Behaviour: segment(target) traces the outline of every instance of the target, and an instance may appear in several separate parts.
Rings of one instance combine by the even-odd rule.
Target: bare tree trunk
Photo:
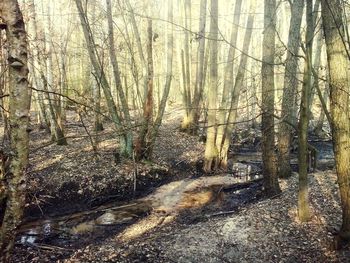
[[[343,12],[342,5],[340,0],[328,1],[330,0],[322,0],[322,16],[326,45],[330,83],[330,106],[331,110],[333,143],[338,181],[342,206],[342,225],[339,234],[340,241],[350,242],[350,150],[350,136],[349,105],[349,97],[350,91],[348,71],[349,65],[349,55],[346,44],[344,41],[345,31],[345,26],[342,17]]]
[[[128,141],[126,133],[124,129],[121,117],[118,114],[117,108],[113,100],[109,83],[108,82],[105,73],[102,68],[101,62],[98,60],[95,48],[94,40],[91,31],[87,18],[85,14],[81,0],[75,0],[79,15],[84,34],[88,49],[90,60],[92,64],[97,75],[97,79],[99,80],[105,96],[107,104],[107,106],[113,122],[116,128],[122,135],[119,135],[120,141],[120,147],[119,151],[122,156],[129,158],[132,156],[132,146],[128,144]]]
[[[57,145],[67,145],[67,141],[64,135],[64,132],[62,128],[59,124],[61,123],[59,112],[59,104],[55,100],[55,95],[49,93],[54,92],[53,88],[54,84],[53,83],[53,61],[52,54],[53,50],[52,45],[53,45],[51,37],[51,17],[50,12],[51,4],[49,1],[47,12],[47,20],[48,18],[47,24],[45,28],[45,36],[47,48],[47,62],[46,67],[47,67],[46,71],[47,73],[44,82],[45,97],[47,99],[51,133],[52,139],[57,142]]]
[[[219,151],[219,158],[222,163],[223,168],[227,165],[221,160],[225,159],[221,151],[224,142],[226,138],[224,136],[227,129],[227,125],[225,123],[227,119],[227,116],[229,113],[228,109],[230,105],[230,90],[232,93],[232,88],[234,84],[233,81],[233,70],[235,54],[235,50],[237,45],[237,38],[239,26],[240,16],[241,12],[242,0],[239,0],[235,2],[234,17],[232,27],[230,45],[225,68],[224,79],[224,84],[221,103],[218,114],[218,121],[219,125],[217,133],[216,144]],[[243,44],[243,48],[245,47]]]
[[[106,0],[107,10],[108,27],[109,37],[109,49],[110,57],[113,69],[113,73],[115,81],[116,87],[121,104],[124,120],[125,125],[124,129],[126,129],[125,133],[126,135],[126,144],[129,149],[126,151],[132,151],[133,137],[131,127],[131,119],[127,101],[123,90],[122,83],[120,75],[119,67],[116,56],[115,52],[114,41],[114,32],[113,28],[112,9],[111,0]]]
[[[309,101],[312,82],[312,55],[313,33],[313,10],[312,1],[307,1],[306,8],[307,31],[306,34],[306,57],[304,71],[304,80],[302,89],[300,109],[299,127],[298,131],[299,145],[298,157],[299,173],[299,181],[298,204],[298,214],[300,222],[307,222],[310,218],[310,213],[308,197],[308,150],[308,134],[309,114],[310,106]]]
[[[159,130],[165,110],[168,97],[171,85],[172,80],[173,54],[173,0],[168,0],[168,16],[167,21],[169,22],[168,26],[167,43],[166,49],[167,55],[167,65],[166,80],[164,86],[162,97],[159,104],[157,116],[155,120],[152,128],[150,131],[150,135],[148,140],[148,144],[146,148],[145,157],[146,159],[150,159],[154,148],[154,144],[159,131]]]
[[[210,32],[211,45],[210,48],[210,85],[208,93],[208,119],[207,138],[205,150],[204,171],[207,172],[211,172],[213,163],[218,156],[218,151],[215,143],[216,131],[216,117],[218,78],[218,0],[211,0],[211,9]]]
[[[317,90],[319,89],[319,80],[318,76],[321,63],[321,57],[323,42],[323,34],[322,30],[319,30],[316,40],[315,52],[312,65],[313,71],[316,74],[313,74],[312,79],[312,86],[309,95],[309,102],[310,106],[309,108],[310,120],[313,120],[314,118],[312,111],[313,102],[314,100],[315,94],[317,94]],[[314,9],[313,13],[314,15],[316,11]],[[316,31],[316,27],[315,30],[313,31]]]
[[[26,181],[26,169],[28,161],[28,151],[29,145],[28,130],[30,99],[28,85],[27,48],[27,37],[24,25],[23,17],[16,0],[5,0],[0,3],[0,16],[5,24],[9,51],[8,54],[10,90],[9,116],[10,138],[10,147],[9,166],[8,171],[3,171],[3,175],[0,179],[5,181],[5,185],[7,185],[6,194],[6,206],[3,219],[1,223],[0,240],[0,262],[9,262],[11,251],[14,245],[16,231],[22,220],[25,203]]]
[[[131,23],[133,29],[136,42],[137,48],[142,66],[142,76],[144,80],[144,91],[143,93],[142,104],[146,98],[147,91],[148,87],[147,70],[147,62],[142,49],[141,36],[135,18],[134,12],[130,4],[129,0],[125,0],[126,5],[130,15],[130,19]]]
[[[292,127],[287,123],[294,123],[294,119],[296,118],[296,112],[294,112],[294,105],[297,92],[298,82],[297,76],[298,60],[298,53],[300,46],[300,30],[305,0],[294,0],[291,6],[291,15],[289,32],[287,57],[286,61],[284,83],[282,102],[282,110],[281,117],[283,121],[279,124],[278,139],[278,160],[279,164],[278,175],[282,178],[286,178],[291,175],[290,158],[290,150],[293,132]]]
[[[329,86],[327,83],[324,88],[323,94],[321,94],[322,100],[323,98],[323,103],[321,103],[325,105],[322,105],[318,121],[314,130],[315,134],[319,136],[321,136],[322,128],[323,130],[323,125],[325,120],[326,114],[327,113],[329,114],[329,112],[327,112],[327,105],[329,96]],[[329,120],[331,120],[331,117],[329,116]],[[326,82],[329,83],[329,80]],[[318,89],[317,92],[319,93]],[[330,121],[329,123],[331,123]],[[328,118],[327,119],[328,121]]]
[[[43,82],[40,76],[40,72],[41,67],[39,62],[40,58],[39,53],[39,46],[37,32],[36,15],[34,1],[30,0],[28,2],[28,24],[27,31],[28,35],[31,40],[29,47],[30,56],[28,58],[28,66],[33,85],[36,89],[43,90]],[[45,106],[44,108],[43,96],[42,92],[34,92],[33,95],[36,101],[36,105],[38,110],[38,122],[41,128],[46,128],[49,133],[49,128],[50,124],[47,116]]]
[[[228,114],[227,118],[224,118],[223,122],[218,123],[225,129],[218,129],[217,144],[219,151],[219,165],[226,170],[227,166],[227,160],[228,152],[231,140],[231,135],[233,131],[235,120],[236,122],[237,111],[241,89],[244,85],[243,80],[244,82],[245,71],[248,59],[247,55],[249,51],[254,21],[255,11],[255,6],[256,2],[253,0],[250,5],[248,18],[246,26],[246,30],[244,39],[243,44],[243,53],[241,54],[241,58],[233,89],[231,91],[231,101],[230,105],[225,105],[226,109],[229,108]],[[231,79],[228,85],[233,86],[232,79]],[[233,71],[233,64],[231,69]],[[232,60],[235,58],[232,56]],[[223,134],[220,135],[221,131]]]
[[[147,80],[148,85],[147,86],[147,90],[143,112],[143,118],[142,125],[135,147],[136,159],[148,158],[150,154],[148,153],[149,149],[150,141],[150,133],[152,128],[153,120],[153,109],[154,105],[153,96],[154,80],[153,57],[153,32],[152,19],[149,18],[148,21],[147,34],[148,32],[147,53]]]
[[[264,0],[264,28],[262,58],[263,61],[261,70],[262,80],[262,155],[263,164],[264,190],[266,195],[277,195],[280,191],[277,174],[277,167],[276,158],[274,150],[275,139],[274,122],[274,96],[275,92],[274,83],[274,67],[275,45],[276,5],[276,0]]]
[[[201,102],[204,87],[205,79],[204,61],[205,59],[205,38],[206,18],[207,0],[201,0],[200,5],[200,10],[199,27],[197,39],[198,39],[199,43],[197,54],[197,58],[198,62],[196,70],[196,80],[192,97],[192,101],[188,100],[187,103],[187,111],[182,122],[181,128],[189,134],[193,134],[197,133],[198,127],[198,123],[200,115],[200,100]]]
[[[185,81],[185,86],[184,84],[185,90],[184,90],[186,101],[187,99],[188,108],[186,112],[182,126],[182,129],[187,129],[186,125],[187,126],[189,122],[190,122],[189,117],[192,98],[191,93],[192,88],[191,77],[191,56],[190,39],[190,35],[189,31],[191,31],[191,0],[184,0],[184,9],[185,13],[184,22],[184,28],[185,26],[184,33],[185,37],[184,38],[184,61],[185,77],[184,75]]]
[[[96,133],[103,130],[104,128],[101,119],[101,90],[97,76],[92,65],[90,65],[90,81],[92,89],[93,104],[94,110],[94,130]],[[92,15],[92,19],[96,17],[96,1],[98,0],[93,0],[92,2],[91,0],[92,9],[91,13]],[[96,26],[93,25],[96,23],[92,23],[91,28],[92,35],[96,32]],[[96,146],[97,144],[98,138],[96,135]]]

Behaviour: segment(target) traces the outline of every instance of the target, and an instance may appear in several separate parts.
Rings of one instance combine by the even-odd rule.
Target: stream
[[[261,188],[261,153],[255,152],[243,152],[234,156],[229,162],[229,173],[212,176],[185,179],[169,183],[159,187],[155,191],[144,197],[128,202],[113,202],[96,207],[90,210],[52,218],[41,219],[23,224],[19,230],[17,244],[27,246],[32,246],[47,249],[57,248],[72,249],[86,245],[105,236],[119,234],[121,239],[130,234],[128,229],[143,228],[142,223],[155,228],[170,218],[174,218],[186,210],[200,209],[207,206],[220,203],[219,212],[215,214],[225,213],[225,210],[231,211],[256,198],[257,193]],[[331,142],[312,142],[312,145],[318,149],[318,169],[328,169],[334,166],[334,158]],[[295,171],[296,160],[295,155],[291,162]],[[131,237],[137,237],[133,233]]]

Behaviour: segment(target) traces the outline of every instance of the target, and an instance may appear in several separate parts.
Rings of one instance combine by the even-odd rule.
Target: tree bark
[[[235,53],[236,48],[237,44],[237,38],[239,26],[240,16],[241,12],[242,0],[238,0],[235,4],[234,15],[232,26],[230,45],[225,68],[224,79],[224,84],[221,103],[218,114],[218,121],[219,125],[217,133],[216,145],[219,150],[219,164],[224,168],[226,167],[227,153],[225,158],[225,149],[222,148],[224,143],[226,139],[229,140],[231,139],[226,137],[225,131],[227,131],[228,125],[226,122],[228,116],[230,116],[229,112],[231,112],[226,110],[230,107],[230,90],[232,94],[233,82],[233,72]],[[247,27],[246,32],[249,31]],[[244,44],[242,48],[245,48]],[[242,53],[242,57],[244,56]]]
[[[264,33],[263,37],[262,64],[261,74],[262,76],[262,124],[261,128],[262,130],[262,156],[263,164],[264,190],[266,195],[271,196],[278,194],[281,191],[278,183],[276,158],[274,150],[275,139],[274,122],[274,96],[275,90],[274,85],[274,67],[275,45],[276,8],[276,0],[264,0]]]
[[[187,102],[188,111],[186,112],[181,126],[182,130],[190,134],[196,134],[198,130],[198,123],[201,109],[200,104],[202,98],[205,80],[205,52],[206,38],[205,34],[206,22],[206,18],[207,0],[201,0],[200,5],[200,11],[199,26],[197,38],[199,42],[197,54],[197,58],[198,62],[196,70],[196,80],[193,93],[192,100]]]
[[[305,0],[294,0],[291,7],[291,14],[287,54],[285,70],[284,84],[282,102],[282,109],[281,118],[286,121],[281,121],[279,125],[278,138],[278,160],[279,164],[278,175],[282,178],[286,178],[291,175],[290,158],[290,150],[293,132],[292,128],[288,123],[295,123],[296,114],[293,110],[298,86],[297,72],[298,64],[298,56],[300,45],[300,30]]]
[[[205,150],[204,171],[207,172],[211,172],[213,163],[218,156],[218,151],[216,147],[215,141],[216,133],[216,117],[218,78],[218,66],[217,68],[218,60],[218,0],[211,0],[211,9],[210,32],[211,45],[210,48],[210,85],[208,93],[208,119],[207,138]]]
[[[150,160],[153,150],[155,141],[158,134],[159,130],[165,110],[168,97],[170,91],[173,74],[172,72],[173,64],[173,0],[168,0],[168,16],[167,20],[169,23],[167,37],[167,43],[166,47],[167,57],[167,63],[166,80],[164,86],[162,97],[159,104],[157,116],[154,122],[153,127],[150,133],[150,137],[149,142],[146,158]]]
[[[127,101],[123,89],[120,74],[118,62],[116,56],[114,42],[114,32],[113,28],[112,9],[111,0],[106,0],[107,11],[109,43],[109,50],[111,62],[112,65],[114,78],[117,91],[121,104],[121,109],[123,113],[125,127],[123,128],[127,130],[125,131],[126,139],[126,144],[129,149],[126,151],[131,151],[132,149],[133,137],[131,127],[131,119]]]
[[[350,132],[349,109],[349,97],[350,91],[348,71],[349,65],[349,55],[346,44],[344,40],[345,32],[345,26],[342,17],[343,11],[341,1],[337,0],[332,1],[328,0],[322,0],[322,17],[326,44],[326,48],[329,71],[330,87],[330,105],[332,124],[333,145],[341,200],[342,206],[342,225],[339,234],[341,240],[349,242],[350,238],[350,150]]]
[[[1,226],[0,237],[0,262],[9,262],[10,258],[10,253],[14,245],[16,231],[22,220],[25,203],[26,181],[26,169],[28,162],[28,151],[29,145],[28,130],[30,99],[28,85],[27,46],[27,37],[24,24],[23,17],[16,0],[5,0],[0,3],[0,18],[6,23],[6,33],[9,50],[8,54],[10,91],[9,116],[10,138],[10,144],[9,169],[1,179],[6,181],[7,189],[6,207]]]
[[[99,80],[105,96],[107,104],[107,106],[113,122],[116,128],[122,135],[118,135],[120,139],[120,147],[119,151],[122,157],[131,158],[133,153],[132,144],[131,146],[127,137],[126,132],[123,126],[122,120],[118,113],[117,108],[114,102],[109,84],[107,78],[100,62],[98,59],[95,48],[95,44],[87,18],[85,14],[81,0],[75,0],[84,34],[91,63],[92,64],[97,75],[97,79]]]
[[[44,82],[45,96],[47,100],[50,124],[50,128],[53,141],[57,141],[57,145],[67,145],[67,141],[64,135],[64,129],[58,124],[62,123],[60,119],[59,110],[60,105],[54,99],[55,95],[49,93],[54,91],[53,88],[54,84],[53,67],[53,60],[52,55],[53,49],[53,45],[51,37],[51,17],[50,12],[51,4],[49,1],[47,12],[47,19],[45,29],[45,35],[47,50],[46,48],[47,53],[46,76]]]
[[[150,133],[152,129],[153,119],[153,111],[154,103],[153,99],[154,79],[153,56],[153,25],[152,20],[150,17],[148,20],[147,33],[148,33],[147,50],[147,92],[145,97],[145,101],[143,109],[143,116],[142,125],[136,144],[135,149],[136,159],[140,160],[141,159],[147,159],[150,155],[149,149],[150,141]]]
[[[256,2],[253,0],[250,5],[248,18],[246,26],[246,30],[243,43],[243,48],[237,74],[235,80],[233,89],[231,91],[231,104],[226,106],[227,109],[229,106],[228,116],[223,121],[218,123],[225,129],[218,128],[217,144],[219,151],[219,163],[220,167],[226,169],[227,167],[227,162],[228,152],[231,140],[231,135],[233,131],[237,115],[237,111],[241,89],[244,85],[243,80],[244,82],[245,71],[247,64],[248,55],[250,45],[253,28],[255,12],[255,8]],[[227,85],[233,85],[232,80],[231,79]],[[233,61],[234,57],[233,55],[232,59]],[[219,134],[222,132],[224,134]],[[220,143],[218,143],[219,139]]]
[[[298,207],[298,214],[300,222],[307,222],[310,218],[310,213],[308,197],[308,150],[308,130],[310,106],[309,102],[310,98],[310,94],[312,83],[312,60],[313,28],[313,10],[312,1],[307,1],[306,6],[306,19],[307,23],[306,38],[306,57],[304,69],[304,79],[302,89],[300,109],[300,114],[298,131],[299,145],[298,155],[299,177]]]

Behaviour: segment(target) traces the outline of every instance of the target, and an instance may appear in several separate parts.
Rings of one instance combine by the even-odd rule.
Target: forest
[[[350,39],[349,26],[350,2],[345,0],[11,0],[0,0],[0,262],[153,262],[218,262],[350,262]]]

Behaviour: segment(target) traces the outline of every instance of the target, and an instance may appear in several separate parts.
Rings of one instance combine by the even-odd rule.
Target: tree
[[[5,24],[6,34],[8,45],[8,55],[10,91],[9,115],[10,139],[10,151],[6,157],[6,153],[2,154],[3,168],[7,168],[0,176],[1,185],[8,186],[4,188],[0,187],[0,201],[6,199],[4,216],[1,223],[0,240],[0,262],[9,262],[10,253],[14,245],[16,231],[22,220],[25,202],[26,180],[26,168],[28,161],[28,149],[29,145],[28,130],[30,99],[28,86],[27,47],[27,38],[23,18],[17,0],[5,0],[0,3],[0,17]],[[8,168],[4,161],[8,163]]]
[[[249,50],[253,28],[255,13],[256,0],[251,0],[250,4],[248,20],[247,19],[246,30],[243,42],[243,48],[239,65],[233,88],[230,93],[231,97],[231,104],[226,106],[226,108],[229,108],[227,116],[222,123],[219,117],[219,122],[218,135],[216,139],[217,146],[219,151],[219,155],[218,162],[221,167],[227,169],[227,162],[228,152],[231,140],[231,135],[233,131],[237,115],[237,111],[239,100],[241,90],[244,84],[244,79],[248,56],[247,55]],[[228,81],[227,85],[230,86],[233,84],[232,79]],[[230,54],[229,55],[228,61],[230,61]],[[233,61],[234,56],[231,57]],[[225,96],[223,91],[223,98]],[[220,129],[221,126],[224,129]]]
[[[47,57],[46,70],[43,70],[43,72],[46,72],[46,76],[42,74],[44,85],[43,84],[44,90],[44,95],[47,101],[48,110],[49,114],[48,113],[50,124],[50,128],[53,141],[57,141],[57,145],[68,145],[65,137],[63,128],[62,123],[59,112],[60,110],[60,106],[55,99],[55,95],[50,93],[54,91],[54,84],[53,61],[53,48],[52,33],[51,16],[50,12],[52,3],[49,1],[47,8],[47,20],[45,24],[45,33],[46,45]]]
[[[264,28],[262,56],[262,66],[261,70],[262,80],[262,123],[261,127],[262,131],[262,155],[263,165],[264,187],[265,194],[272,196],[278,194],[280,191],[277,174],[277,167],[276,158],[274,150],[275,142],[274,119],[274,92],[275,94],[274,85],[274,68],[275,46],[275,36],[276,14],[276,0],[264,0]]]
[[[154,105],[153,96],[154,82],[153,84],[154,78],[153,51],[153,26],[152,19],[148,17],[147,36],[148,34],[147,40],[148,38],[147,45],[147,88],[145,96],[145,100],[143,110],[143,118],[140,131],[137,140],[135,150],[137,160],[138,159],[148,158],[150,154],[148,153],[150,140],[150,133],[152,128],[153,118],[153,109]]]
[[[188,133],[193,134],[197,133],[198,129],[198,123],[200,116],[201,106],[200,108],[200,103],[202,99],[203,91],[205,82],[206,72],[205,60],[208,56],[205,55],[206,43],[205,29],[206,27],[206,18],[207,0],[201,0],[200,5],[200,13],[198,33],[197,38],[199,43],[198,44],[197,58],[198,62],[196,69],[196,79],[192,98],[192,102],[188,100],[188,93],[184,92],[184,98],[186,109],[185,115],[180,128]],[[184,83],[184,88],[186,85],[186,77]],[[183,75],[185,76],[186,72],[184,71]],[[189,8],[187,5],[187,11]]]
[[[109,51],[111,63],[112,65],[115,82],[116,87],[121,104],[121,108],[123,113],[125,126],[124,129],[125,129],[126,145],[131,147],[133,139],[131,127],[131,119],[127,101],[123,89],[120,74],[118,62],[116,56],[115,49],[113,24],[111,0],[106,0],[107,12],[108,27]]]
[[[90,77],[90,81],[92,89],[92,94],[94,106],[94,128],[95,132],[98,132],[103,130],[104,129],[103,124],[101,118],[101,91],[98,79],[96,74],[92,65],[90,63],[90,69],[91,73]],[[92,2],[91,0],[92,9],[90,21],[95,18],[96,20],[96,8],[97,0],[93,0]],[[91,30],[93,34],[96,32],[96,28],[95,23],[92,23],[91,28]],[[96,141],[98,141],[98,137],[96,135]]]
[[[171,86],[173,75],[172,71],[173,65],[173,0],[168,0],[168,19],[167,41],[166,47],[167,57],[167,62],[166,77],[162,97],[160,102],[155,120],[151,132],[150,130],[150,135],[149,142],[147,148],[147,153],[146,157],[149,159],[153,151],[155,141],[157,137],[164,113],[165,112],[166,104],[169,94]]]
[[[342,225],[338,236],[341,241],[350,242],[350,150],[350,131],[349,108],[349,97],[350,91],[348,71],[349,65],[349,54],[348,47],[345,41],[345,23],[342,18],[344,11],[340,0],[321,0],[322,10],[322,18],[325,37],[327,57],[329,72],[331,124],[336,168],[342,206]]]
[[[117,130],[120,141],[120,146],[119,151],[121,156],[129,158],[133,155],[133,148],[132,141],[130,137],[130,131],[125,128],[129,125],[124,125],[123,120],[118,113],[117,108],[113,99],[111,91],[110,86],[105,73],[102,67],[101,62],[98,58],[96,50],[96,47],[89,23],[81,0],[75,0],[84,34],[91,63],[94,68],[94,70],[97,75],[97,79],[99,80],[106,99],[108,109],[112,120]]]
[[[279,125],[278,138],[278,160],[279,164],[278,175],[282,178],[286,178],[291,175],[290,158],[290,150],[292,135],[292,127],[288,123],[295,123],[296,113],[293,111],[295,102],[298,84],[297,74],[298,62],[298,56],[300,45],[300,30],[305,0],[294,0],[291,6],[291,16],[287,50],[287,54],[285,70],[283,94],[282,101],[282,109],[281,116],[282,120]]]
[[[208,93],[208,119],[207,138],[205,150],[204,170],[209,173],[212,169],[213,160],[214,162],[218,156],[218,151],[215,143],[216,131],[216,111],[218,80],[218,29],[218,0],[212,0],[211,3],[210,35],[210,85]]]
[[[308,130],[310,107],[309,100],[310,102],[310,94],[312,83],[312,48],[314,27],[313,26],[313,12],[312,1],[307,1],[306,8],[306,18],[307,22],[306,39],[306,47],[305,51],[306,55],[304,70],[304,79],[302,89],[300,108],[300,114],[298,130],[299,148],[298,154],[299,176],[298,210],[298,214],[300,221],[304,222],[309,220],[310,216],[310,213],[308,197],[308,180],[307,176],[308,162],[308,135],[307,137]]]
[[[229,142],[231,138],[230,134],[225,134],[225,131],[227,131],[228,126],[223,124],[227,121],[228,112],[230,112],[226,110],[230,107],[230,93],[234,84],[233,81],[233,71],[235,54],[236,48],[240,17],[241,12],[242,0],[238,0],[235,4],[234,15],[232,26],[230,45],[228,54],[227,59],[227,63],[225,67],[223,93],[220,108],[218,114],[218,121],[219,125],[217,133],[216,143],[219,150],[219,164],[226,168],[227,158],[227,152],[228,148],[224,150],[223,145],[226,140]]]

